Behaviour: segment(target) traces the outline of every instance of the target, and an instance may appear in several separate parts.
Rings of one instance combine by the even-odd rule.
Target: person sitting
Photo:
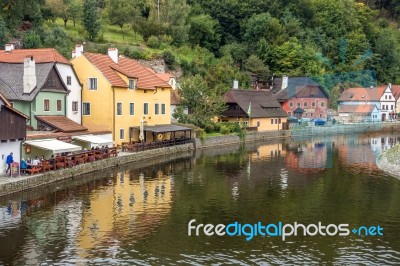
[[[22,158],[20,164],[20,168],[21,170],[29,168],[28,167],[27,162],[23,159],[25,158]]]
[[[36,166],[39,165],[40,162],[37,155],[35,158],[35,159],[32,160],[31,164],[32,166]]]

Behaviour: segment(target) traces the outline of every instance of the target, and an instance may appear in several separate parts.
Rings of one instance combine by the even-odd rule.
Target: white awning
[[[49,150],[53,152],[54,153],[58,153],[69,152],[78,151],[82,150],[82,147],[68,143],[54,139],[41,139],[43,140],[39,140],[25,141],[25,144],[37,147],[38,148],[45,150]]]
[[[114,145],[114,142],[111,140],[107,139],[94,135],[82,135],[78,136],[74,136],[73,139],[76,139],[81,141],[90,143],[95,146],[101,146],[110,145]]]

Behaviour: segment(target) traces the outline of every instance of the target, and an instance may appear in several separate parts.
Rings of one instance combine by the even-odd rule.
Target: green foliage
[[[0,46],[4,46],[4,45],[7,41],[9,33],[8,32],[8,28],[7,30],[6,24],[1,16],[0,17]]]
[[[156,49],[160,47],[160,43],[158,37],[154,36],[150,36],[147,41],[147,45],[151,48],[155,48]]]
[[[97,4],[96,0],[84,0],[83,9],[83,24],[88,36],[89,40],[95,40],[98,36],[100,32],[101,28],[101,26],[97,9]]]
[[[222,97],[216,93],[213,89],[209,88],[207,84],[201,76],[197,75],[187,79],[182,83],[180,96],[181,95],[182,99],[181,103],[182,107],[177,109],[176,117],[180,123],[188,123],[193,124],[202,128],[207,124],[209,124],[212,118],[219,115],[226,109],[225,102]],[[185,106],[187,108],[191,111],[188,115],[184,114],[182,110]]]
[[[23,38],[24,46],[25,49],[39,48],[41,44],[41,42],[40,35],[35,32],[35,31],[32,30],[26,33],[25,34]]]
[[[173,53],[169,50],[165,50],[163,53],[163,59],[168,68],[173,70],[174,68],[175,70],[176,60],[176,59]]]
[[[241,130],[239,123],[227,122],[224,122],[220,123],[220,133],[226,135],[224,134],[239,133],[239,135],[242,131],[242,128]]]
[[[63,29],[57,26],[49,30],[46,30],[45,33],[44,37],[43,46],[47,47],[51,47],[54,48],[67,58],[71,57],[70,56],[71,50],[73,49],[74,45],[72,38],[67,35]]]
[[[199,45],[211,51],[217,51],[219,47],[220,39],[220,34],[218,33],[218,29],[219,25],[217,20],[215,20],[209,15],[201,14],[190,19],[190,30],[189,39],[192,45]]]

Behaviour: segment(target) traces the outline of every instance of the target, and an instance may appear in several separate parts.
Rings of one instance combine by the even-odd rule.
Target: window
[[[385,99],[387,99],[387,95],[385,95]]]
[[[133,89],[131,90],[135,89],[135,80],[133,79],[129,79],[129,89]]]
[[[89,90],[97,90],[97,78],[89,78],[89,82],[88,87]]]
[[[271,119],[271,124],[274,124],[274,119]]]
[[[144,115],[148,115],[149,110],[148,109],[148,103],[144,103],[144,108],[143,113]]]
[[[322,118],[322,114],[320,114],[319,117]]]
[[[61,100],[57,100],[57,110],[58,112],[62,111],[62,101]]]
[[[117,115],[122,115],[122,103],[117,103]]]
[[[120,139],[124,139],[124,129],[120,129]]]
[[[129,107],[130,113],[130,115],[134,115],[134,103],[130,103]]]
[[[289,106],[292,107],[293,107],[293,102],[289,102]]]
[[[304,102],[303,105],[305,107],[307,107],[307,102]]]
[[[165,114],[166,113],[166,109],[165,106],[166,108],[165,104],[162,104],[161,107],[161,114]]]
[[[155,114],[158,115],[159,113],[159,105],[157,102],[155,105]]]
[[[312,102],[312,107],[315,107],[316,103],[315,105],[315,102]]]
[[[50,100],[48,99],[44,99],[44,111],[50,111]]]
[[[299,106],[301,105],[299,101],[297,104],[297,107],[301,107]]]
[[[73,101],[72,104],[72,111],[74,112],[78,112],[78,101]]]
[[[67,85],[71,85],[71,76],[67,76]]]
[[[278,119],[275,119],[275,124],[278,124]]]
[[[82,114],[85,115],[90,115],[90,103],[85,102],[83,103]]]
[[[321,102],[321,107],[324,107],[324,102]]]
[[[394,106],[392,104],[391,106],[391,110],[394,110]]]
[[[257,127],[260,127],[260,121],[257,121]]]
[[[281,124],[281,118],[278,119],[278,124]]]

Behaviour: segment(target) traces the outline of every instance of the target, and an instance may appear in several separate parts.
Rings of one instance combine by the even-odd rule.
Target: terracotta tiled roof
[[[9,63],[23,63],[25,58],[31,56],[34,58],[36,63],[54,63],[56,62],[71,65],[71,63],[64,57],[54,48],[43,48],[39,49],[17,49],[7,52],[4,50],[0,50],[0,62]]]
[[[361,101],[365,102],[366,101],[379,101],[387,87],[385,86],[379,86],[381,87],[367,88],[349,88],[344,91],[338,101]]]
[[[37,120],[38,120],[62,132],[70,132],[83,131],[87,131],[87,128],[79,124],[64,116],[35,116]]]
[[[399,99],[400,95],[400,85],[392,85],[391,89],[396,101]]]
[[[138,89],[145,89],[154,90],[158,88],[167,88],[171,86],[164,81],[156,74],[152,71],[143,66],[135,60],[122,57],[118,57],[118,64],[113,61],[108,55],[88,53],[86,51],[84,54],[92,64],[94,64],[104,75],[111,83],[113,86],[120,87],[128,87],[128,84],[116,73],[119,72],[131,78],[136,78],[138,81],[136,85]]]
[[[166,73],[157,73],[157,77],[158,75],[159,77],[160,78],[164,81],[168,83],[170,80],[172,76],[170,75],[172,74]]]
[[[340,105],[338,111],[340,113],[367,113],[367,114],[372,112],[376,106],[377,105],[371,104],[349,104],[345,105]]]

